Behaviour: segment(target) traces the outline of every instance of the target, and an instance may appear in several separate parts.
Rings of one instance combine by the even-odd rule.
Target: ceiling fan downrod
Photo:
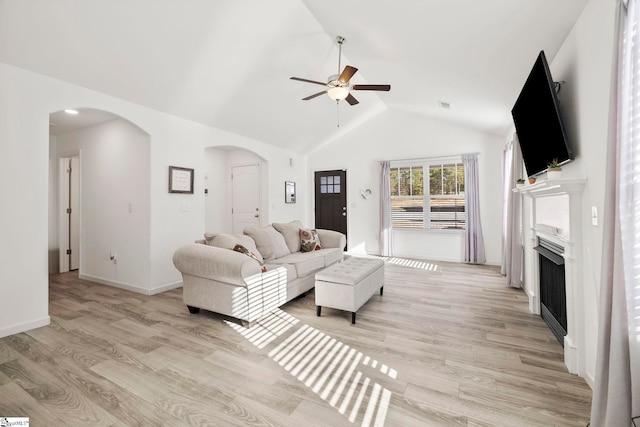
[[[341,72],[341,52],[342,44],[346,42],[346,39],[343,37],[338,35],[337,37],[336,35],[336,42],[338,43],[339,47],[338,65],[337,74],[339,76]]]

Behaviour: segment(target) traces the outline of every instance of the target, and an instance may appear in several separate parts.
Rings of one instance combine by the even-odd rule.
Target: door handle
[[[343,211],[342,216],[346,216],[347,215],[345,211],[344,213]]]
[[[254,217],[257,218],[259,217],[259,214],[255,214]]]

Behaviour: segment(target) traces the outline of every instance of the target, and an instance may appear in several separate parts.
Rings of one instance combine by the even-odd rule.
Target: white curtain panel
[[[380,164],[381,175],[380,196],[380,251],[382,256],[393,257],[393,250],[391,216],[390,174],[390,161],[382,161]]]
[[[484,243],[480,215],[479,192],[479,179],[477,153],[462,154],[464,168],[465,190],[466,226],[465,231],[465,263],[481,264],[486,262]]]
[[[596,427],[632,425],[632,417],[639,417],[636,422],[640,421],[640,261],[640,161],[640,73],[640,35],[637,28],[640,23],[640,13],[636,0],[619,2],[619,42],[614,83],[607,167],[606,196],[605,202],[602,275],[600,290],[598,352],[596,366],[596,374],[591,413],[591,426]]]
[[[512,191],[516,186],[516,180],[523,177],[523,164],[522,155],[516,133],[503,152],[503,228],[502,232],[503,254],[501,273],[506,276],[507,286],[518,288],[522,287],[523,257],[523,252],[521,218],[521,195]]]

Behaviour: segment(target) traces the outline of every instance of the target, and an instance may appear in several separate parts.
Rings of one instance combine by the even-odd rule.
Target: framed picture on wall
[[[285,184],[285,203],[295,203],[296,201],[296,187],[295,182],[286,181]]]
[[[173,166],[169,166],[169,193],[173,193],[194,194],[194,169]]]

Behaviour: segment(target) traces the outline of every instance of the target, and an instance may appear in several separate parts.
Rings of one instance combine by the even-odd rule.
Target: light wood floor
[[[192,425],[240,426],[329,426],[374,425],[397,426],[585,426],[589,416],[591,390],[582,379],[566,372],[562,348],[540,318],[528,313],[526,298],[522,290],[507,289],[496,267],[417,262],[410,266],[387,262],[383,297],[377,294],[358,312],[356,325],[350,325],[350,313],[324,308],[321,317],[316,317],[313,292],[288,304],[249,330],[210,312],[191,315],[181,301],[181,288],[150,297],[81,280],[73,273],[50,276],[50,309],[52,325],[0,339],[0,416],[29,416],[32,426],[71,425],[179,426]]]

